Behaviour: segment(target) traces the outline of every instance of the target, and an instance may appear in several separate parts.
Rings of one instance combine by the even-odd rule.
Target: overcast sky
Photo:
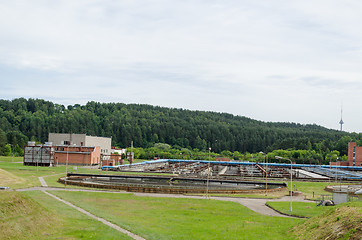
[[[362,132],[362,13],[362,1],[312,0],[295,1],[283,0],[238,0],[232,1],[196,0],[98,1],[87,0],[51,1],[43,0],[25,1],[0,1],[0,98],[9,100],[20,97],[45,99],[61,104],[84,104],[88,101],[138,103],[197,110],[226,112],[259,120],[277,122],[295,122],[305,124],[316,124],[329,128],[338,129],[343,104],[344,131]]]

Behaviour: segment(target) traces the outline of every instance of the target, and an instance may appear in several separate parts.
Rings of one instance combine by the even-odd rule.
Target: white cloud
[[[156,105],[228,112],[268,121],[288,121],[319,124],[331,128],[338,128],[340,102],[343,100],[346,109],[345,130],[362,132],[362,128],[356,119],[362,118],[362,111],[349,107],[361,101],[359,94],[362,89],[360,81],[361,70],[362,31],[358,31],[362,17],[359,12],[362,6],[358,1],[237,1],[166,1],[162,0],[146,1],[19,1],[0,2],[0,69],[5,73],[2,82],[8,82],[7,88],[0,89],[0,94],[6,98],[25,97],[44,98],[67,104],[84,103],[89,100],[148,103]],[[23,83],[29,81],[37,85]]]

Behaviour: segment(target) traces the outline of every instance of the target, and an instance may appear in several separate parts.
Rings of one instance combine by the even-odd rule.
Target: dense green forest
[[[174,149],[187,149],[192,152],[207,152],[210,147],[213,153],[219,153],[244,156],[249,153],[257,153],[261,151],[268,153],[281,149],[291,151],[295,159],[302,155],[296,152],[303,150],[308,151],[311,155],[315,154],[319,158],[325,159],[334,149],[338,156],[347,155],[347,143],[352,140],[360,141],[362,134],[342,132],[325,128],[317,125],[305,125],[294,123],[275,123],[258,121],[245,117],[224,113],[185,110],[138,104],[109,103],[89,102],[83,106],[78,104],[66,106],[39,99],[29,99],[19,98],[12,100],[0,100],[0,154],[7,155],[13,152],[20,155],[28,140],[43,142],[47,141],[49,132],[64,133],[85,133],[89,135],[98,136],[112,137],[112,145],[122,147],[129,147],[132,140],[135,147],[141,149],[152,149],[158,143],[164,143]]]

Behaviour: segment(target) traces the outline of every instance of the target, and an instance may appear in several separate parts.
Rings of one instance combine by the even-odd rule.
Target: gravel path
[[[40,182],[43,187],[48,187],[48,186],[43,177],[38,177],[38,178]]]

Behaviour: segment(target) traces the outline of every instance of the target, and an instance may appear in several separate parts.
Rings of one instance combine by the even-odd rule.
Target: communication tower
[[[344,123],[342,119],[342,116],[343,110],[341,105],[341,119],[339,123],[340,125],[340,131],[342,131],[342,126]]]

